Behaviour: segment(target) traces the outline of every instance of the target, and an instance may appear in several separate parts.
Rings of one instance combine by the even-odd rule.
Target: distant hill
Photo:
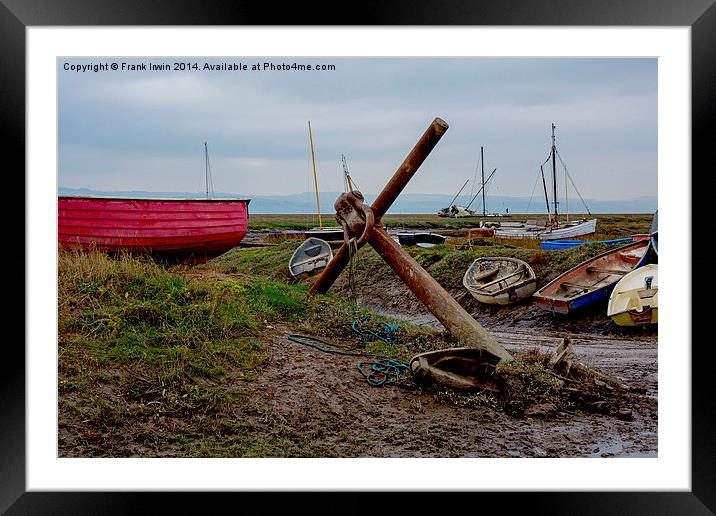
[[[295,214],[312,213],[316,211],[315,194],[311,192],[278,196],[266,196],[226,193],[217,193],[214,198],[251,198],[250,213],[263,214]],[[452,199],[451,195],[406,193],[400,195],[388,213],[395,214],[413,214],[434,213],[447,206]],[[592,213],[653,213],[657,208],[657,197],[639,197],[625,201],[585,200]],[[544,201],[536,197],[531,200],[525,197],[489,196],[486,203],[489,212],[499,212],[504,213],[506,209],[511,213],[545,213]],[[57,193],[61,195],[77,195],[170,198],[204,198],[203,193],[191,192],[104,191],[60,187]],[[333,204],[340,192],[322,192],[320,196],[321,205],[325,213],[333,212]],[[570,213],[585,213],[584,207],[579,199],[570,199]],[[462,197],[457,200],[457,204],[465,204],[470,201],[468,197]],[[366,194],[366,198],[369,203],[375,198],[376,194]],[[475,202],[471,208],[481,211],[481,206]],[[564,212],[566,206],[561,206],[560,211]]]

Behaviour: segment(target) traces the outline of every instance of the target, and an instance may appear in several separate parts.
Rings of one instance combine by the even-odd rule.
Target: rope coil
[[[410,370],[410,366],[407,362],[376,354],[344,351],[338,345],[318,337],[296,334],[290,334],[286,337],[291,341],[317,350],[325,353],[359,357],[374,358],[378,360],[359,362],[356,366],[358,370],[371,386],[381,386],[396,383],[400,375]],[[400,325],[383,323],[383,329],[376,331],[359,327],[360,323],[368,318],[364,316],[353,321],[351,327],[361,338],[361,343],[365,345],[372,340],[380,340],[389,344],[397,344],[397,331]],[[369,336],[374,338],[370,340]]]

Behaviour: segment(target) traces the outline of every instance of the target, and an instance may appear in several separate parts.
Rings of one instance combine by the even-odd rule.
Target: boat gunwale
[[[589,291],[582,294],[571,299],[566,299],[562,297],[546,296],[543,291],[554,284],[563,277],[577,270],[586,266],[594,261],[609,255],[624,251],[628,248],[632,248],[636,249],[642,247],[648,247],[648,241],[642,240],[628,244],[624,246],[608,250],[592,258],[581,263],[562,273],[551,281],[540,288],[532,295],[532,299],[543,300],[551,304],[557,301],[562,301],[568,303],[585,295],[593,293],[595,291]],[[632,270],[638,269],[638,261]],[[608,288],[609,284],[599,289]],[[646,248],[644,252],[646,255]]]
[[[110,201],[114,200],[125,201],[139,201],[162,202],[166,201],[171,202],[201,202],[205,203],[228,202],[241,202],[250,203],[251,199],[249,198],[213,198],[209,199],[191,198],[173,198],[151,197],[107,196],[77,195],[57,195],[58,200],[63,199],[79,200],[83,199],[94,200],[106,200]]]

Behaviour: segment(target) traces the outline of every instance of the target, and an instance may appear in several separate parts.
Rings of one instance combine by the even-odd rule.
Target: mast
[[[483,211],[483,217],[487,216],[486,215],[485,196],[485,189],[484,168],[484,157],[483,148],[481,145],[481,163],[482,189]]]
[[[548,195],[545,178],[543,169],[543,165],[541,165],[540,168],[541,175],[543,186],[546,204],[547,210],[548,216],[549,214],[549,204]]]
[[[314,183],[316,195],[317,207],[318,213],[319,225],[322,229],[322,221],[320,209],[320,202],[318,189],[315,163],[314,146],[313,147],[312,133],[310,119],[308,123],[312,162],[313,167]]]
[[[206,199],[210,199],[210,195],[209,193],[210,189],[213,195],[213,186],[211,178],[211,174],[210,163],[209,159],[207,142],[205,142],[205,175]]]
[[[552,147],[551,151],[552,157],[553,187],[554,216],[554,221],[555,225],[558,224],[558,209],[557,192],[556,169],[556,155],[555,134],[555,130],[556,126],[552,122]]]
[[[353,190],[353,183],[350,177],[350,175],[347,168],[347,164],[346,162],[345,155],[342,154],[342,162],[344,177],[344,182],[347,193],[348,191],[352,192]]]

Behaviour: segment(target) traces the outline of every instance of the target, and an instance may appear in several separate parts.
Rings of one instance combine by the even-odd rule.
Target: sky
[[[204,141],[208,144],[214,190],[243,196],[291,194],[313,190],[308,120],[312,127],[319,191],[340,191],[343,187],[341,155],[345,155],[352,178],[364,193],[379,193],[434,117],[441,117],[450,127],[404,192],[455,194],[466,179],[471,179],[463,194],[471,192],[476,170],[479,183],[480,150],[483,146],[485,175],[497,168],[487,194],[507,196],[542,196],[539,169],[551,147],[551,123],[556,125],[556,147],[583,198],[618,201],[657,195],[657,60],[636,58],[309,58],[91,58],[58,59],[59,150],[58,186],[116,191],[205,192]],[[78,65],[197,62],[199,70],[137,71],[120,70],[78,71],[69,69]],[[255,63],[333,65],[335,70],[251,70]],[[222,71],[203,69],[204,64],[243,63],[248,70]],[[558,161],[558,189],[563,196],[564,173]],[[570,185],[570,198],[576,195]]]

